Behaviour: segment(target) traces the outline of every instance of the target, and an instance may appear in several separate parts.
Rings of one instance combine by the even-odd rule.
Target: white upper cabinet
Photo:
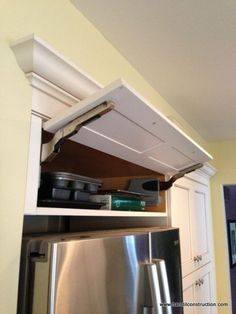
[[[205,264],[211,260],[210,231],[210,219],[209,217],[210,213],[209,188],[203,184],[199,183],[188,178],[180,178],[171,189],[171,216],[172,226],[180,228],[181,250],[183,277]]]
[[[182,273],[183,277],[195,271],[195,270],[212,261],[212,228],[211,205],[210,199],[209,176],[214,174],[215,169],[209,165],[207,165],[202,169],[198,170],[194,173],[189,174],[182,178],[176,181],[170,190],[171,218],[172,226],[180,228],[181,253],[182,267]]]
[[[14,51],[19,64],[30,80],[33,90],[33,102],[32,107],[33,111],[48,119],[43,124],[43,129],[54,133],[78,117],[105,102],[112,102],[114,107],[100,118],[92,121],[84,126],[79,131],[72,139],[75,141],[158,172],[165,174],[174,174],[180,170],[198,163],[204,163],[210,160],[211,156],[179,129],[142,97],[122,80],[118,80],[103,88],[92,80],[79,69],[66,60],[42,41],[33,35],[12,45]]]

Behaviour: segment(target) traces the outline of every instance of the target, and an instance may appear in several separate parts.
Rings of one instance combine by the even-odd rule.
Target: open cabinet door
[[[198,163],[203,163],[210,160],[211,156],[193,141],[166,118],[153,106],[140,96],[125,83],[121,80],[117,80],[106,87],[96,92],[70,108],[63,113],[45,122],[43,126],[44,130],[54,133],[74,120],[100,105],[104,103],[112,103],[112,109],[98,119],[92,120],[80,129],[78,133],[72,137],[72,140],[134,163],[161,173],[166,173],[171,174],[176,173],[180,170]]]

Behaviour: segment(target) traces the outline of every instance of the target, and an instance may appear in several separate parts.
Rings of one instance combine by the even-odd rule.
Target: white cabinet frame
[[[78,136],[73,137],[73,140],[112,155],[163,174],[172,175],[187,167],[200,163],[204,163],[212,158],[209,154],[183,132],[153,106],[121,79],[117,80],[104,88],[83,71],[62,56],[37,36],[32,35],[11,44],[19,65],[29,80],[33,92],[32,103],[32,113],[38,117],[33,116],[31,130],[27,189],[25,213],[30,214],[34,213],[47,215],[52,214],[59,215],[65,212],[69,215],[78,215],[83,213],[77,210],[54,209],[40,208],[35,211],[36,188],[39,181],[39,156],[41,149],[39,142],[41,127],[45,130],[55,132],[82,114],[104,102],[114,102],[114,110],[88,125],[80,129]],[[83,215],[107,215],[108,212],[85,210]],[[164,214],[148,213],[135,213],[139,216],[158,216]],[[130,213],[125,212],[112,214],[122,216],[130,215]]]

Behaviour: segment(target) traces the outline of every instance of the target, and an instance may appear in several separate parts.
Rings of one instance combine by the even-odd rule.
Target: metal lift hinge
[[[53,137],[48,143],[42,144],[41,157],[41,162],[50,161],[60,152],[60,149],[64,142],[72,136],[78,133],[79,130],[84,126],[99,118],[110,111],[114,108],[114,104],[111,102],[105,102],[101,104],[83,114],[67,124],[65,127],[63,127],[56,132]]]
[[[184,175],[194,171],[204,166],[203,165],[202,163],[197,163],[199,164],[196,164],[181,170],[176,174],[169,179],[168,181],[164,181],[152,180],[145,182],[142,185],[142,189],[149,191],[165,191],[172,187],[173,183],[178,179],[184,176]]]

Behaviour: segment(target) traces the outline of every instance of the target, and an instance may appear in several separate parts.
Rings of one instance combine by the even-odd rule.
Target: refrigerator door
[[[88,239],[73,241],[53,243],[50,249],[50,266],[49,277],[50,285],[48,293],[47,309],[39,314],[130,314],[143,314],[146,308],[145,301],[144,276],[145,276],[144,264],[148,262],[149,258],[148,233],[143,235],[129,235],[125,236],[108,238]],[[39,276],[41,265],[35,265],[35,279]],[[33,308],[32,314],[37,313],[37,310],[38,306]],[[34,290],[39,290],[41,286],[35,286]],[[41,301],[33,300],[33,304],[37,304]]]
[[[157,273],[159,274],[159,278],[162,283],[161,294],[162,302],[167,303],[172,303],[172,307],[168,306],[162,308],[164,314],[170,313],[175,314],[183,314],[183,308],[177,306],[177,303],[181,303],[183,299],[182,292],[182,284],[181,263],[180,250],[179,233],[178,229],[173,229],[164,231],[151,233],[152,261],[154,263],[156,263],[157,269]]]

